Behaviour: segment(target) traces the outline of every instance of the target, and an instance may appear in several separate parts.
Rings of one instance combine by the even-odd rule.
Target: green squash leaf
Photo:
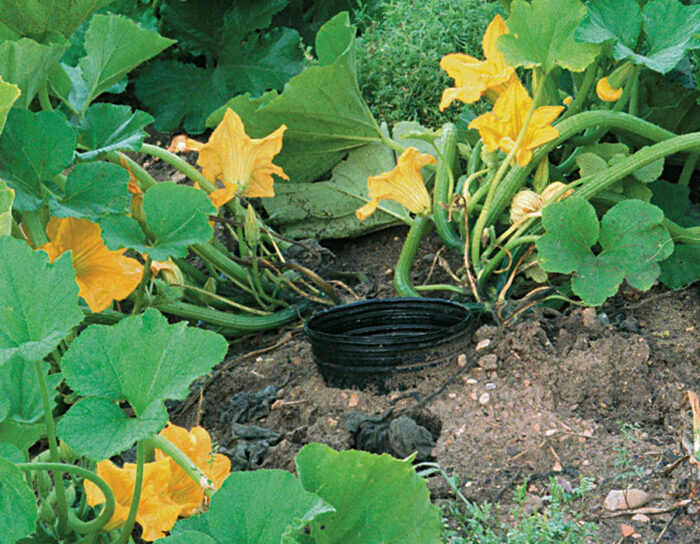
[[[173,534],[163,539],[159,539],[159,542],[166,544],[217,544],[217,541],[209,535],[198,531],[188,531],[177,534]]]
[[[15,41],[0,42],[0,76],[4,81],[16,85],[21,91],[21,95],[16,103],[16,107],[28,108],[41,87],[47,80],[52,71],[56,68],[64,51],[68,48],[68,43],[64,38],[44,45],[28,38],[23,38]]]
[[[609,41],[612,45],[612,52],[615,59],[626,59],[634,53],[642,26],[642,10],[636,0],[617,0],[613,2],[606,0],[590,0],[585,4],[588,12],[575,32],[574,37],[577,41],[599,44]]]
[[[33,533],[38,519],[38,512],[33,491],[26,483],[23,472],[6,459],[0,458],[0,544],[16,544],[20,539]]]
[[[700,6],[684,6],[679,0],[653,0],[646,4],[643,10],[644,28],[646,39],[647,50],[645,55],[636,54],[630,55],[633,61],[657,72],[665,74],[672,70],[681,60],[688,50],[700,48]]]
[[[303,183],[313,181],[333,167],[351,150],[381,139],[379,128],[362,97],[356,79],[354,28],[350,25],[348,13],[340,13],[324,26],[328,30],[322,35],[328,40],[331,29],[347,41],[341,53],[332,61],[330,52],[340,51],[338,44],[324,57],[326,64],[310,67],[287,83],[283,93],[276,95],[268,93],[261,99],[252,99],[247,95],[237,96],[210,116],[207,121],[207,126],[212,127],[219,124],[228,106],[240,115],[250,136],[262,137],[274,131],[282,124],[287,125],[282,152],[275,159],[294,183]]]
[[[75,281],[75,274],[69,255],[63,255],[50,265],[46,252],[33,250],[24,242],[4,235],[0,240],[0,308],[4,309],[0,322],[0,366],[17,354],[31,361],[41,360],[51,352],[83,319],[83,314],[78,305],[78,287]]]
[[[55,111],[34,113],[25,110],[13,109],[8,116],[5,128],[0,139],[0,177],[6,181],[10,187],[16,190],[15,201],[15,208],[21,210],[36,210],[43,204],[45,193],[42,183],[50,180],[73,163],[73,156],[76,143],[76,134],[63,115]]]
[[[0,181],[0,236],[10,235],[12,228],[12,206],[14,199],[14,192],[12,189],[8,188],[5,182]]]
[[[673,251],[673,244],[667,230],[661,224],[664,218],[663,213],[658,207],[639,200],[626,200],[616,205],[607,212],[599,225],[593,206],[585,200],[573,197],[545,207],[543,211],[543,225],[546,232],[536,242],[539,255],[539,263],[545,271],[572,274],[572,290],[588,305],[597,306],[616,293],[624,278],[632,287],[642,290],[648,290],[661,273],[658,262],[667,258]],[[596,256],[590,248],[598,242],[602,250]]]
[[[692,283],[700,278],[700,242],[696,243],[680,243],[676,244],[672,255],[667,259],[660,263],[661,269],[661,273],[659,280],[667,287],[671,289],[681,289]]]
[[[522,0],[515,0],[511,6],[511,13],[506,22],[509,33],[500,37],[497,46],[504,55],[507,63],[513,67],[523,66],[527,68],[539,67],[546,75],[557,66],[576,72],[582,71],[593,61],[600,51],[599,45],[574,41],[574,32],[586,14],[586,7],[577,0],[533,0],[532,4]]]
[[[85,36],[85,44],[86,56],[79,61],[78,67],[88,93],[81,102],[72,104],[79,111],[85,111],[88,105],[98,96],[120,81],[127,73],[173,44],[174,40],[162,37],[157,32],[146,29],[127,18],[112,14],[93,16]]]
[[[288,472],[280,470],[258,470],[253,472],[238,472],[230,474],[212,498],[210,509],[206,513],[178,522],[172,531],[174,535],[163,540],[163,544],[193,544],[201,542],[198,538],[203,533],[219,544],[266,544],[293,543],[308,523],[321,514],[333,511],[333,508],[316,495],[304,490],[297,479]]]
[[[25,457],[21,450],[12,444],[6,443],[0,443],[0,457],[9,461],[13,463],[21,463],[25,462]]]
[[[21,92],[18,86],[4,81],[0,76],[0,135],[2,134],[7,116],[10,110],[17,99],[20,96]]]
[[[51,214],[57,217],[72,217],[96,219],[107,213],[119,213],[125,211],[127,204],[129,175],[128,171],[118,165],[104,162],[92,162],[88,163],[80,163],[68,174],[65,187],[65,194],[59,199],[52,195],[50,199]]]
[[[189,393],[188,386],[196,378],[206,373],[226,355],[227,344],[224,338],[212,332],[185,326],[183,322],[171,325],[157,310],[149,309],[144,314],[130,317],[111,327],[94,325],[86,329],[71,345],[62,360],[62,369],[67,383],[82,399],[69,409],[58,424],[58,435],[77,452],[93,460],[108,458],[128,448],[136,441],[156,433],[166,424],[168,415],[164,405],[165,399],[184,399]],[[122,411],[118,403],[125,400],[136,414],[132,418]]]
[[[147,133],[143,130],[145,126],[153,122],[153,118],[147,113],[137,110],[133,112],[129,106],[118,105],[105,103],[100,103],[91,105],[77,127],[79,143],[90,151],[76,153],[81,160],[92,160],[107,152],[114,151],[140,151]]]
[[[161,131],[172,131],[184,122],[184,130],[189,134],[197,134],[204,131],[206,118],[232,95],[227,88],[226,71],[218,68],[210,69],[201,68],[189,63],[185,63],[175,60],[156,60],[143,67],[135,84],[135,91],[139,100],[155,117],[154,126]]]
[[[227,84],[231,95],[249,92],[255,95],[260,95],[271,89],[281,89],[292,77],[301,73],[304,67],[304,60],[303,53],[299,45],[299,36],[296,31],[286,28],[273,30],[261,36],[255,35],[244,42],[234,42],[220,53],[220,63],[217,69],[225,71]]]
[[[111,2],[113,0],[62,0],[58,2],[54,0],[0,0],[0,22],[21,35],[38,35],[50,31],[58,32],[67,38],[95,11]]]
[[[306,490],[317,494],[335,508],[336,512],[324,514],[311,523],[311,535],[317,544],[403,544],[410,542],[425,544],[437,544],[441,542],[441,521],[440,510],[430,502],[430,495],[425,482],[415,472],[410,461],[400,461],[388,455],[376,455],[361,451],[349,451],[337,452],[323,444],[310,444],[302,448],[296,459],[297,469],[301,483]]]
[[[131,248],[142,253],[146,253],[154,260],[162,261],[172,256],[185,258],[189,245],[206,242],[213,236],[213,230],[209,223],[209,215],[216,214],[216,209],[205,192],[190,187],[167,182],[163,182],[147,190],[144,195],[143,209],[146,217],[146,226],[153,235],[153,239],[148,244],[140,229],[134,220],[125,216],[108,216],[100,221],[104,241],[109,249]]]
[[[288,0],[239,0],[235,2],[204,0],[189,0],[185,2],[178,0],[163,0],[160,17],[167,35],[177,39],[180,47],[195,55],[205,54],[217,60],[223,48],[232,43],[240,43],[250,33],[267,28],[270,24],[273,16],[286,6]]]
[[[369,201],[367,178],[392,169],[396,163],[395,153],[381,143],[374,143],[352,151],[345,160],[336,165],[328,181],[312,183],[276,183],[275,188],[276,196],[272,199],[265,199],[261,202],[269,216],[269,223],[286,236],[299,239],[312,237],[318,239],[334,239],[354,236],[361,233],[379,229],[395,222],[407,222],[410,218],[408,211],[398,203],[387,200],[381,201],[377,211],[363,222],[355,217],[355,211]]]
[[[8,415],[13,421],[24,424],[36,423],[43,419],[44,413],[37,374],[34,362],[27,360],[17,355],[0,367],[0,392],[5,399],[9,401],[9,410]],[[48,374],[48,365],[42,362],[42,370],[48,391],[54,394],[50,395],[52,410],[56,404],[55,400],[56,388],[63,379],[61,373]],[[0,433],[0,442],[4,442],[2,435]]]
[[[700,222],[694,220],[690,213],[691,207],[689,187],[661,180],[657,180],[649,185],[653,193],[651,203],[661,208],[668,219],[685,227],[692,227],[700,224]]]

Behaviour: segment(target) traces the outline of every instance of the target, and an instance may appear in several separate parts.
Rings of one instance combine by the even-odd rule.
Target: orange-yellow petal
[[[476,118],[469,124],[469,128],[477,129],[487,151],[492,152],[499,148],[507,154],[513,150],[527,119],[528,113],[532,106],[532,100],[524,87],[519,80],[513,79],[501,96],[497,99],[492,112],[486,113]],[[558,137],[559,131],[550,125],[563,110],[563,106],[544,106],[536,109],[532,114],[524,133],[519,147],[515,153],[516,160],[521,167],[529,163],[532,158],[532,151],[538,147]]]
[[[430,155],[420,153],[415,147],[410,147],[401,154],[397,161],[397,165],[390,171],[368,178],[369,196],[371,201],[355,212],[358,218],[363,219],[370,215],[376,208],[379,201],[385,199],[392,200],[400,203],[414,213],[423,213],[431,209],[431,201],[420,172],[421,168],[427,165],[436,163],[435,158]]]
[[[503,56],[497,49],[497,39],[508,32],[507,26],[500,16],[496,16],[487,27],[482,40],[482,45],[486,61],[480,61],[469,55],[458,53],[446,55],[440,60],[440,65],[450,77],[455,80],[455,86],[444,90],[439,108],[441,112],[456,100],[466,103],[476,102],[482,96],[486,94],[489,98],[494,99],[505,89],[504,85],[514,77],[515,72],[513,68],[507,65]]]
[[[599,98],[604,101],[613,102],[617,101],[621,97],[623,90],[621,87],[616,89],[611,86],[607,77],[604,77],[599,80],[596,86],[596,92]]]
[[[186,135],[182,134],[173,137],[167,149],[169,151],[175,153],[182,153],[190,150],[188,147],[187,141],[188,139]]]
[[[274,196],[273,183],[273,174],[285,179],[289,179],[280,166],[272,163],[273,158],[281,151],[283,136],[287,126],[283,125],[269,135],[260,139],[252,139],[246,134],[242,120],[233,110],[227,109],[222,121],[213,132],[206,144],[186,139],[187,149],[199,151],[197,163],[202,169],[203,175],[213,183],[220,182],[229,192],[225,194],[239,194],[251,197],[267,197]]]
[[[108,307],[115,300],[123,300],[139,285],[143,272],[143,267],[139,262],[123,255],[126,250],[112,251],[105,246],[101,237],[100,226],[87,219],[67,218],[59,218],[51,217],[46,230],[49,242],[38,248],[47,252],[52,262],[67,251],[71,251],[73,266],[76,272],[76,281],[79,287],[79,294],[86,302],[93,312],[100,312]]]
[[[144,472],[140,499],[136,519],[143,529],[142,540],[152,541],[162,537],[172,528],[178,518],[180,507],[170,497],[167,492],[167,485],[170,478],[170,463],[166,460],[144,464]],[[127,518],[133,496],[135,486],[136,464],[125,463],[123,467],[118,467],[108,459],[97,464],[97,473],[112,489],[116,502],[114,514],[103,530],[109,531],[123,526]],[[100,489],[89,480],[84,480],[84,486],[88,503],[92,506],[104,503],[105,499]]]
[[[175,445],[209,478],[214,482],[215,489],[219,487],[230,471],[230,459],[220,454],[212,454],[212,445],[210,436],[203,427],[195,427],[189,432],[183,428],[169,423],[159,434],[167,439]],[[204,492],[199,483],[192,480],[179,465],[160,450],[156,450],[156,460],[170,460],[171,475],[168,485],[168,492],[174,502],[180,506],[180,516],[191,516],[200,506],[204,498]]]

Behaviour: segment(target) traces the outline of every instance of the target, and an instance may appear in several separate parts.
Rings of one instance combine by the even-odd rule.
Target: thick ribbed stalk
[[[26,211],[21,215],[28,234],[35,248],[41,246],[49,241],[46,234],[43,218],[42,210],[38,210],[34,211]]]
[[[652,141],[662,141],[677,135],[654,124],[624,113],[599,110],[580,113],[555,125],[560,133],[559,137],[539,148],[528,165],[524,167],[515,166],[502,181],[499,186],[490,208],[487,219],[488,224],[494,221],[510,203],[517,192],[523,185],[530,173],[544,156],[576,134],[586,129],[597,126],[603,126],[608,129],[615,128],[624,130],[644,137]]]
[[[190,319],[199,320],[215,325],[222,326],[242,332],[252,332],[265,330],[278,327],[299,318],[299,313],[306,304],[300,303],[278,311],[269,315],[262,316],[239,315],[181,302],[171,302],[155,306],[162,312]]]
[[[101,491],[105,498],[104,506],[97,518],[88,522],[85,522],[69,514],[69,526],[76,531],[82,534],[86,534],[97,531],[109,522],[115,510],[115,497],[110,487],[103,479],[93,472],[76,465],[60,463],[49,463],[41,462],[39,463],[23,463],[15,465],[21,470],[28,471],[42,470],[75,474],[81,477],[85,480],[91,480]]]
[[[437,232],[447,247],[454,250],[463,251],[464,243],[454,230],[448,219],[449,212],[446,208],[450,205],[451,195],[454,189],[451,185],[456,159],[456,153],[457,133],[456,128],[453,124],[449,123],[442,128],[442,141],[439,147],[439,154],[433,194],[433,216]]]
[[[395,268],[394,279],[394,283],[395,289],[398,295],[404,297],[421,297],[412,284],[410,277],[414,259],[416,255],[422,238],[429,232],[432,222],[428,217],[422,215],[418,215],[410,229],[403,246]]]

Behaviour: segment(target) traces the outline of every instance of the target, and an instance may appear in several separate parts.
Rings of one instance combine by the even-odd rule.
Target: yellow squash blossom
[[[472,121],[468,126],[478,130],[487,152],[494,152],[499,148],[507,154],[513,150],[533,102],[528,93],[519,80],[515,79],[508,86],[502,95],[497,99],[492,112],[485,113]],[[563,110],[563,106],[543,106],[536,109],[531,116],[521,143],[516,152],[517,163],[521,166],[527,165],[532,158],[532,150],[558,137],[559,131],[550,125]]]
[[[136,519],[143,529],[142,540],[153,541],[164,536],[174,526],[180,511],[180,506],[173,501],[168,494],[168,482],[171,476],[170,463],[166,460],[145,464],[142,488]],[[116,502],[115,512],[103,530],[110,531],[124,525],[130,508],[135,486],[136,464],[126,463],[120,468],[107,459],[97,464],[97,473],[112,489]],[[101,490],[89,480],[84,480],[84,486],[88,503],[92,507],[106,502]]]
[[[448,107],[455,99],[465,103],[475,103],[484,93],[494,101],[505,88],[507,82],[515,77],[514,69],[506,64],[503,55],[497,50],[496,43],[501,35],[508,33],[508,29],[501,16],[496,16],[488,26],[482,39],[482,45],[486,61],[480,61],[472,56],[460,53],[449,54],[441,58],[440,65],[450,77],[455,80],[455,86],[444,90],[439,108],[441,112]]]
[[[621,96],[623,92],[623,88],[614,88],[610,85],[608,77],[602,77],[598,82],[596,86],[596,92],[599,98],[604,101],[610,102],[614,102],[618,100]]]
[[[414,213],[423,213],[430,210],[431,204],[430,198],[420,173],[420,169],[428,164],[436,163],[435,158],[430,155],[422,154],[414,147],[410,147],[403,152],[397,161],[397,165],[390,171],[368,178],[369,196],[371,200],[364,206],[356,210],[356,216],[359,220],[363,220],[370,216],[376,209],[380,201],[384,199],[393,200],[400,203]]]
[[[212,444],[210,436],[203,427],[195,427],[189,432],[184,428],[168,423],[168,426],[159,433],[175,445],[194,462],[197,467],[210,479],[214,482],[214,487],[218,489],[230,472],[230,460],[222,454],[212,454]],[[172,500],[180,507],[179,516],[189,516],[196,512],[204,498],[204,491],[200,485],[192,480],[179,465],[160,450],[156,450],[156,460],[158,461],[170,459],[170,477],[167,491]]]
[[[84,299],[93,312],[100,312],[108,307],[115,300],[123,300],[138,286],[144,269],[139,262],[123,255],[126,250],[112,251],[105,246],[101,237],[101,229],[98,225],[87,219],[51,217],[46,230],[50,241],[39,248],[47,252],[52,263],[66,251],[71,251],[80,296]]]
[[[238,195],[249,197],[274,197],[273,174],[285,179],[289,179],[280,166],[273,164],[271,159],[282,150],[282,141],[286,126],[282,125],[270,135],[260,139],[253,139],[246,134],[242,120],[233,110],[227,109],[222,121],[213,132],[206,144],[188,138],[184,139],[184,147],[180,137],[176,137],[170,147],[177,150],[197,151],[199,155],[197,162],[206,178],[215,184],[220,181],[224,187],[216,190],[210,195],[213,202],[222,205]]]

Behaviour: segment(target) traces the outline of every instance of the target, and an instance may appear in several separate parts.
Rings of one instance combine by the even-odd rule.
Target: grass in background
[[[500,3],[490,0],[385,0],[381,8],[381,16],[372,22],[362,21],[362,6],[355,11],[355,16],[364,31],[358,39],[358,76],[361,90],[373,113],[380,122],[385,121],[390,125],[403,120],[413,120],[430,127],[438,127],[445,122],[454,120],[461,111],[461,107],[455,104],[442,113],[437,110],[443,89],[452,83],[439,66],[440,57],[448,53],[463,52],[482,59],[481,38],[486,27],[496,13],[503,13]],[[471,109],[480,114],[479,104]]]

